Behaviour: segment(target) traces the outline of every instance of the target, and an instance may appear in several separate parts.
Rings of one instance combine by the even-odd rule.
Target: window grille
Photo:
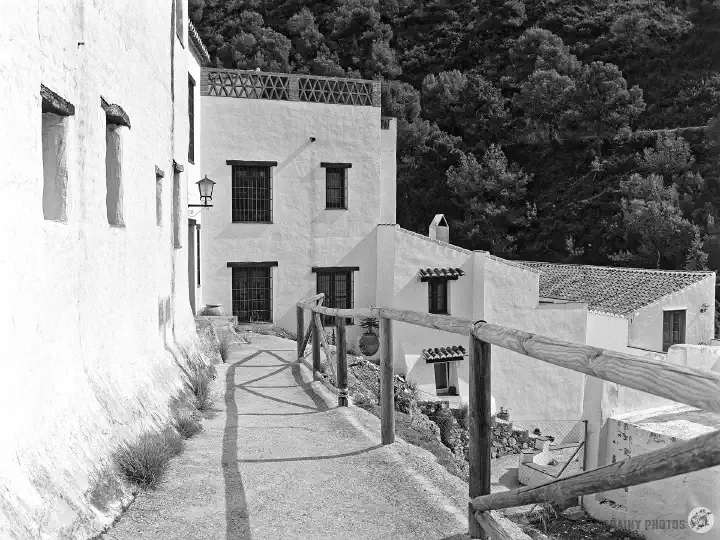
[[[195,140],[194,131],[194,104],[195,82],[191,76],[188,76],[188,108],[189,130],[188,153],[188,161],[194,164],[194,144]]]
[[[335,209],[347,209],[347,182],[346,173],[347,169],[343,168],[338,168],[328,167],[326,170],[326,208]]]
[[[268,223],[272,222],[272,179],[270,167],[260,166],[233,165],[232,174],[232,222],[249,222]]]
[[[233,315],[237,317],[239,322],[272,322],[272,275],[270,266],[261,267],[232,267],[232,303]]]
[[[448,284],[447,280],[434,280],[429,282],[428,281],[429,289],[428,287],[429,295],[429,313],[436,314],[448,314],[447,297],[448,297],[447,290]]]
[[[344,309],[353,309],[353,271],[319,271],[317,274],[317,291],[325,295],[323,306],[331,308]],[[335,320],[334,316],[320,315],[323,325],[329,326],[334,324]],[[345,324],[352,324],[352,318],[347,318]]]

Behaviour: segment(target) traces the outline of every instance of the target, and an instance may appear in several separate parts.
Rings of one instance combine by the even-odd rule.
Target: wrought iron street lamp
[[[213,199],[212,198],[213,190],[216,183],[210,179],[205,174],[205,177],[197,182],[200,198],[203,204],[188,204],[188,207],[196,207],[201,209],[193,213],[193,216],[199,214],[203,209],[212,207],[213,205],[206,204]]]

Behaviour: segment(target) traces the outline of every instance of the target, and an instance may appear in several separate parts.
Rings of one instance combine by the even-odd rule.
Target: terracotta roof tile
[[[588,310],[616,315],[626,315],[652,303],[667,295],[681,290],[708,278],[714,278],[714,272],[700,272],[657,270],[548,263],[523,261],[522,264],[541,270],[540,281],[540,297],[588,302]]]
[[[456,280],[461,276],[465,275],[465,272],[459,268],[428,268],[419,270],[420,281],[427,281],[431,279],[443,279]]]
[[[449,346],[451,347],[431,348],[422,350],[422,353],[427,363],[454,361],[462,360],[467,354],[467,353],[463,346]]]

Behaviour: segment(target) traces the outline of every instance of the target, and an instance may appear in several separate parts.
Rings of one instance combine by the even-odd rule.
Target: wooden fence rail
[[[329,363],[332,359],[323,338],[320,314],[335,317],[338,339],[336,350],[338,405],[347,405],[347,364],[345,342],[345,318],[372,317],[380,318],[381,365],[381,431],[383,445],[394,442],[394,404],[393,321],[469,336],[469,494],[468,513],[470,534],[474,537],[495,540],[511,538],[489,511],[535,503],[560,501],[568,498],[632,486],[720,465],[720,430],[616,463],[536,486],[490,495],[491,416],[490,411],[491,381],[491,344],[555,365],[695,407],[720,412],[720,374],[585,345],[572,343],[480,321],[382,307],[363,309],[339,309],[322,306],[323,294],[298,302],[298,354],[300,358],[305,308],[313,313],[304,344],[313,333],[313,359],[318,358],[321,340]]]

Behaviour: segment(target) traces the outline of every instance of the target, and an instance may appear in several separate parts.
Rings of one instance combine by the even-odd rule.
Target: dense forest
[[[339,0],[190,0],[191,16],[217,67],[382,79],[382,113],[398,118],[398,221],[403,227],[425,233],[434,213],[444,212],[452,226],[452,242],[471,249],[484,249],[508,258],[676,269],[706,267],[708,257],[703,247],[710,224],[720,216],[719,122],[714,120],[720,111],[720,2],[694,0],[680,9],[667,2],[650,0]]]

